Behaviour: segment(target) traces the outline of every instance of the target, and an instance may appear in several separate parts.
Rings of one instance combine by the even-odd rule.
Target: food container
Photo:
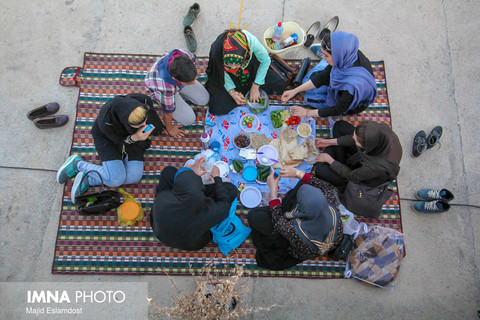
[[[247,166],[243,168],[242,177],[245,181],[250,182],[254,182],[257,177],[258,172],[257,171],[256,167],[252,166]]]
[[[249,147],[251,143],[251,140],[249,134],[246,132],[241,132],[234,136],[234,145],[239,149],[244,149]]]
[[[297,132],[300,137],[308,137],[312,134],[312,130],[309,124],[305,123],[300,123],[297,127]]]
[[[262,198],[262,194],[261,193],[257,188],[250,186],[244,188],[240,194],[240,200],[243,205],[248,208],[254,208],[258,206],[261,202]]]
[[[260,93],[260,102],[251,102],[249,101],[250,91],[246,94],[245,98],[247,99],[247,107],[248,105],[250,111],[255,114],[259,114],[263,112],[268,109],[269,103],[269,99],[268,95],[265,91],[260,89],[259,91]]]
[[[248,132],[253,132],[257,130],[259,126],[260,122],[259,118],[256,116],[252,114],[246,114],[240,118],[240,128],[245,131]],[[253,125],[249,126],[248,127],[248,123],[250,123]]]
[[[276,148],[270,145],[264,145],[257,150],[257,159],[260,164],[272,166],[275,162],[270,159],[278,160],[278,152]],[[264,157],[268,158],[268,161],[264,162],[262,158]]]
[[[218,161],[216,162],[215,163],[215,167],[216,165],[219,169],[220,173],[220,177],[223,178],[227,176],[229,172],[229,168],[228,164],[223,161]]]

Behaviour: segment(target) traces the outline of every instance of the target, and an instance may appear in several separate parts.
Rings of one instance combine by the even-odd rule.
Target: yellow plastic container
[[[299,22],[292,20],[286,21],[282,23],[284,29],[283,34],[286,35],[290,35],[294,33],[298,34],[298,40],[296,45],[291,46],[279,50],[275,50],[269,47],[266,39],[271,38],[274,30],[274,26],[271,26],[265,29],[263,36],[263,44],[266,48],[268,52],[275,54],[280,54],[290,50],[301,46],[305,43],[306,39],[306,33],[302,26],[301,26]]]
[[[144,210],[141,205],[141,203],[137,200],[130,194],[121,188],[119,190],[124,196],[124,203],[117,208],[118,221],[119,225],[124,226],[130,226],[134,225],[137,221],[142,221],[144,217]]]

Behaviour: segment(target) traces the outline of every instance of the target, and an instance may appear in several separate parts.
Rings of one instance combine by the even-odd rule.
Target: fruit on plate
[[[251,128],[253,125],[254,119],[255,121],[254,117],[253,117],[249,115],[248,115],[244,117],[243,120],[242,125],[244,126],[248,126],[246,127]]]

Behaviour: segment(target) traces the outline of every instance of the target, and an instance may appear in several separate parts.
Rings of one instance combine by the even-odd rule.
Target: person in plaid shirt
[[[197,79],[197,71],[194,62],[196,58],[194,54],[182,49],[175,49],[160,57],[151,68],[147,74],[145,80],[145,84],[153,99],[160,105],[163,112],[163,119],[166,131],[172,136],[176,138],[182,138],[186,133],[180,129],[183,125],[189,125],[194,123],[195,119],[195,114],[190,105],[185,102],[184,98],[196,105],[206,105],[209,100],[209,93]],[[172,125],[172,119],[174,119],[182,125]]]

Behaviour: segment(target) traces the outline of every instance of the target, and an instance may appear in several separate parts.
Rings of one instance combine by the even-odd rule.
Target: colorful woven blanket
[[[58,274],[156,274],[185,275],[198,274],[206,263],[213,262],[227,265],[244,264],[247,275],[313,278],[343,278],[345,263],[321,258],[303,263],[286,271],[272,271],[259,268],[255,262],[255,249],[249,239],[226,259],[213,242],[201,251],[189,252],[168,247],[158,241],[153,235],[148,221],[158,177],[165,166],[181,167],[189,159],[199,152],[201,148],[199,136],[204,130],[206,106],[194,106],[196,113],[196,121],[193,125],[186,127],[187,137],[178,140],[164,134],[152,139],[152,147],[146,152],[144,177],[138,183],[124,186],[125,190],[141,201],[147,212],[143,221],[132,227],[122,227],[118,225],[116,211],[96,216],[83,216],[78,214],[70,200],[70,191],[74,180],[69,180],[65,185],[52,271]],[[77,106],[77,114],[72,143],[71,152],[90,162],[100,164],[90,132],[91,126],[101,106],[116,95],[138,92],[145,93],[144,76],[158,56],[147,55],[85,53],[83,67],[70,67],[63,70],[59,83],[64,86],[78,86],[80,90]],[[363,120],[372,120],[391,124],[383,61],[372,63],[378,87],[378,96],[373,105],[361,116],[348,116],[342,118],[355,124]],[[402,230],[398,193],[394,182],[395,193],[383,208],[381,217],[376,220],[358,218],[359,221]],[[328,137],[330,126],[328,120],[322,119],[316,122],[317,137]],[[196,62],[200,81],[206,81],[205,70],[208,58],[198,58]],[[246,225],[247,209],[239,205],[237,212]],[[301,60],[288,60],[291,65],[299,65]],[[271,104],[279,104],[278,97],[271,97]],[[92,187],[89,192],[99,191],[100,187]],[[290,103],[303,104],[301,98]]]

